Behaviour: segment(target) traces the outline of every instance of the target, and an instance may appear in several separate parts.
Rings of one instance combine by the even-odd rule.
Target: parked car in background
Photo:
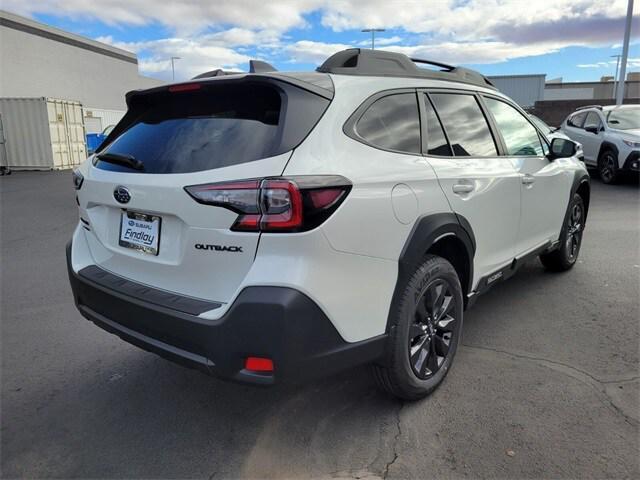
[[[531,120],[539,129],[550,142],[554,138],[562,138],[569,139],[569,137],[560,130],[560,127],[552,127],[535,115],[529,114]]]
[[[532,114],[528,114],[531,120],[545,136],[550,143],[554,138],[561,138],[569,140],[570,138],[558,127],[552,127],[538,117]],[[577,151],[576,155],[580,160],[584,161],[582,146],[579,142],[575,142],[576,144]]]
[[[594,105],[580,108],[566,118],[561,127],[562,131],[571,139],[582,144],[584,153],[584,160],[587,166],[597,168],[603,182],[607,184],[616,183],[624,173],[633,172],[637,174],[640,170],[640,105],[602,106]]]
[[[559,137],[548,141],[522,109],[477,72],[377,50],[351,49],[334,54],[315,72],[277,72],[265,63],[259,72],[207,77],[127,94],[128,112],[96,154],[73,173],[80,219],[67,250],[68,270],[76,305],[85,318],[129,342],[173,360],[237,381],[265,386],[292,378],[305,379],[368,363],[380,388],[403,399],[419,399],[435,390],[451,369],[463,327],[463,312],[481,294],[512,275],[529,259],[538,258],[549,271],[567,271],[576,264],[589,209],[590,185],[585,165],[576,158],[576,143]],[[415,63],[436,65],[440,71],[419,68]]]
[[[86,134],[87,150],[89,155],[93,154],[111,132],[116,125],[109,125],[100,133],[90,133]]]

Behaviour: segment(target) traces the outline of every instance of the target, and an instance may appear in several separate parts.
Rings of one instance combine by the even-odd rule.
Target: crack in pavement
[[[401,400],[400,402],[400,406],[397,411],[396,416],[396,424],[397,432],[394,438],[392,448],[393,453],[393,457],[390,462],[387,462],[384,469],[382,473],[382,478],[387,479],[389,472],[390,467],[395,463],[399,456],[398,451],[398,446],[399,440],[402,434],[401,423],[401,412],[405,404],[405,402]]]
[[[530,360],[539,365],[561,373],[571,377],[593,388],[595,391],[606,399],[605,403],[611,407],[615,412],[622,416],[627,423],[633,426],[637,426],[640,422],[626,413],[617,405],[613,401],[606,390],[605,385],[619,383],[626,383],[634,381],[640,378],[638,375],[628,376],[622,376],[618,378],[611,378],[604,380],[598,378],[589,373],[575,367],[567,364],[538,357],[522,352],[515,352],[489,347],[473,345],[462,343],[463,347],[487,352],[491,352],[508,356],[518,359]]]

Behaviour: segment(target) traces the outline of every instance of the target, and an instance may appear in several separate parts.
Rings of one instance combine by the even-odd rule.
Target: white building
[[[136,54],[109,45],[42,24],[33,20],[0,10],[0,97],[47,97],[81,102],[86,113],[85,129],[89,132],[95,132],[118,120],[126,110],[125,93],[131,90],[161,85],[163,81],[139,75]]]
[[[129,91],[161,85],[163,81],[139,75],[136,54],[0,10],[0,167],[31,169],[69,168],[86,158],[85,133],[98,133],[108,126],[118,122],[126,110],[125,94]]]

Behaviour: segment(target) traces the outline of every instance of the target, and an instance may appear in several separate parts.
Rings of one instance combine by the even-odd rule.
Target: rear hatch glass
[[[170,91],[166,89],[136,96],[126,116],[107,139],[95,158],[95,166],[105,170],[161,174],[172,173],[186,173],[221,168],[275,156],[292,150],[306,137],[322,115],[329,103],[328,99],[286,83],[277,81],[265,82],[239,79],[234,81],[222,80],[193,84],[193,90]],[[112,160],[116,157],[133,158],[141,168],[135,168]]]

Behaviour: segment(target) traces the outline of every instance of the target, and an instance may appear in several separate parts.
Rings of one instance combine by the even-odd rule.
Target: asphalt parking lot
[[[17,173],[0,179],[2,323],[1,464],[3,478],[236,478],[240,477],[477,478],[639,478],[640,344],[640,199],[637,181],[609,187],[593,180],[591,207],[579,265],[567,274],[548,274],[533,260],[511,280],[491,290],[466,314],[463,342],[451,374],[439,390],[427,400],[403,404],[378,393],[363,368],[307,385],[259,389],[223,382],[175,365],[127,344],[83,319],[74,308],[66,274],[64,247],[78,219],[69,173]]]

